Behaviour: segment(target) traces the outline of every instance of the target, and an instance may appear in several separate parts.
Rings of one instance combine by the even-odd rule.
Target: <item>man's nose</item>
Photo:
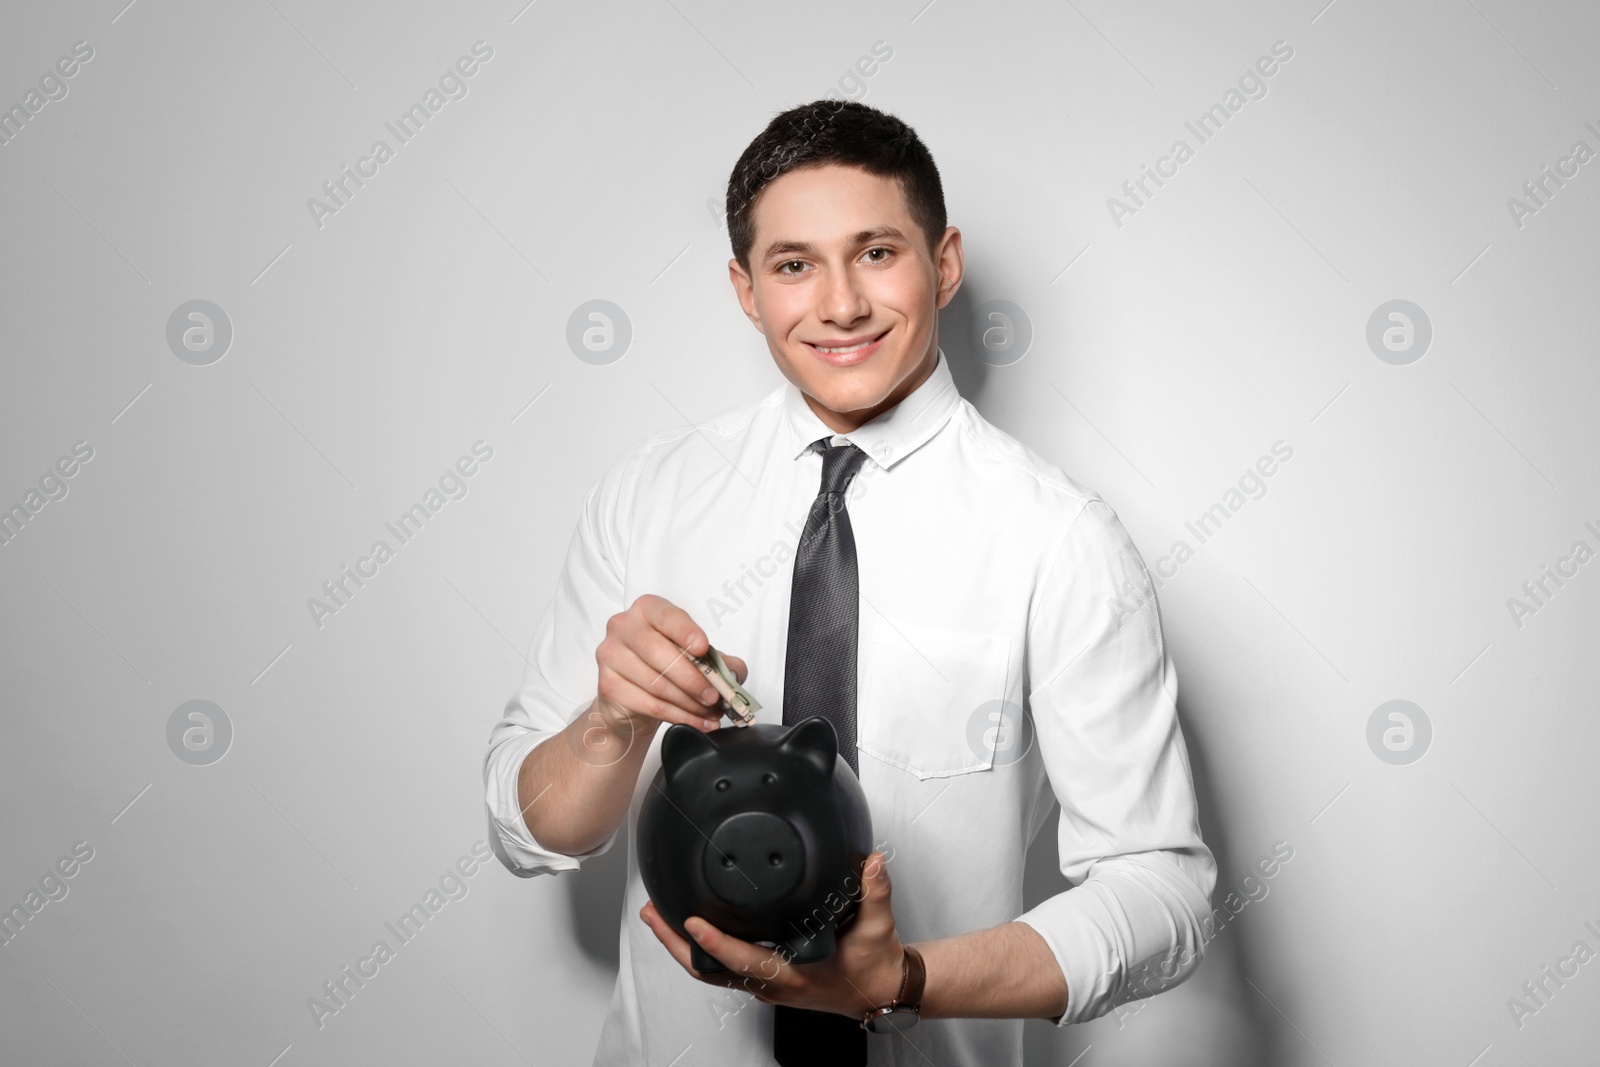
[[[849,270],[830,272],[822,294],[822,319],[839,323],[848,323],[858,321],[870,314],[870,305],[862,288]]]

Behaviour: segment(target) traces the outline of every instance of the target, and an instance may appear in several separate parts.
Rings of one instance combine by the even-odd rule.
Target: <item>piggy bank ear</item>
[[[812,764],[826,776],[831,777],[835,769],[838,752],[837,734],[831,722],[823,716],[813,716],[796,725],[785,734],[779,747],[787,752]]]
[[[661,750],[662,764],[669,781],[677,777],[694,759],[716,752],[717,746],[707,734],[696,728],[683,724],[670,725],[663,737]]]

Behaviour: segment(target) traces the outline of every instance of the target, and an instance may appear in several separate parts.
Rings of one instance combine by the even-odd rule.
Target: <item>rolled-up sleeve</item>
[[[1125,1002],[1153,995],[1183,982],[1198,965],[1206,947],[1203,927],[1216,877],[1215,859],[1201,838],[1189,759],[1177,715],[1175,669],[1164,643],[1153,583],[1136,549],[1111,507],[1092,497],[1072,520],[1040,582],[1028,630],[1029,704],[1046,771],[1061,808],[1058,843],[1061,870],[1071,887],[1018,916],[1046,940],[1068,983],[1068,1005],[1057,1026],[1093,1020]]]
[[[561,731],[590,705],[597,693],[598,675],[594,657],[610,617],[623,609],[627,520],[638,466],[647,442],[641,442],[618,460],[588,491],[551,601],[540,620],[532,640],[521,685],[508,701],[503,716],[491,730],[484,766],[485,802],[495,841],[494,852],[511,872],[523,877],[578,869],[582,860],[605,853],[616,840],[617,829],[591,851],[569,856],[546,848],[531,835],[523,817],[524,805],[536,804],[538,797],[519,798],[518,782],[521,765],[533,749]]]

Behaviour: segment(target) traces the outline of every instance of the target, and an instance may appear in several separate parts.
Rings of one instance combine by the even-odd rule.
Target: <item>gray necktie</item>
[[[783,723],[788,727],[820,714],[831,721],[838,737],[838,751],[858,774],[856,744],[857,648],[859,589],[855,544],[844,493],[868,456],[852,443],[829,447],[829,437],[811,444],[824,457],[821,483],[795,554],[784,682]],[[867,1035],[857,1018],[834,1013],[776,1005],[774,1054],[781,1067],[864,1067],[867,1061]]]

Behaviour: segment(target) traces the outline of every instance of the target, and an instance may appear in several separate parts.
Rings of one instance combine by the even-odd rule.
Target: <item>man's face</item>
[[[790,171],[763,188],[753,208],[754,237],[748,275],[735,259],[729,262],[730,276],[746,314],[765,337],[778,367],[805,395],[814,412],[837,433],[849,432],[900,401],[930,375],[937,358],[937,311],[948,303],[962,280],[962,254],[959,230],[949,226],[937,243],[931,260],[923,232],[909,213],[899,182],[851,167],[829,165]]]

